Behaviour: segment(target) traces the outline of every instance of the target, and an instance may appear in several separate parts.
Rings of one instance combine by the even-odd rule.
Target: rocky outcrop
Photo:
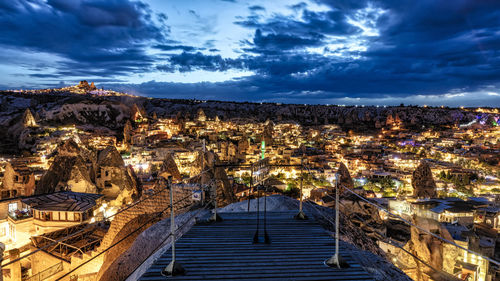
[[[77,192],[96,193],[97,189],[91,179],[85,160],[80,153],[80,149],[74,140],[70,139],[57,148],[57,153],[50,167],[42,177],[38,183],[35,190],[35,194],[41,194],[50,193],[63,190],[69,190]]]
[[[8,138],[16,141],[18,149],[30,150],[35,142],[37,134],[42,132],[37,123],[35,117],[34,117],[30,108],[26,108],[22,114],[19,114],[12,119],[11,118],[11,123],[6,130]]]
[[[70,190],[75,192],[96,193],[104,194],[106,200],[117,200],[117,205],[135,200],[141,196],[142,188],[140,183],[131,167],[126,167],[120,154],[114,146],[110,146],[103,150],[99,151],[90,150],[84,147],[80,147],[74,140],[70,139],[58,147],[51,166],[42,177],[36,186],[35,194],[41,194],[54,192],[62,190]]]
[[[211,151],[207,151],[205,152],[199,151],[196,159],[192,165],[190,172],[191,180],[192,183],[198,183],[204,185],[209,185],[216,184],[217,200],[218,206],[224,206],[236,202],[234,191],[230,183],[224,168],[222,167],[215,167],[215,164],[219,162],[217,154]]]
[[[127,120],[124,127],[123,132],[123,143],[126,144],[130,144],[131,142],[131,141],[133,130],[130,120]]]
[[[34,116],[33,115],[30,109],[26,109],[23,115],[22,122],[24,127],[36,127],[38,126]]]
[[[339,176],[339,181],[338,186],[341,194],[345,191],[344,188],[354,189],[354,184],[349,172],[347,168],[344,163],[340,162],[338,170],[337,172]]]
[[[421,229],[424,229],[429,232],[434,233],[443,238],[453,241],[453,239],[445,227],[438,222],[434,220],[414,216],[412,219],[413,223],[419,226],[421,230],[411,226],[411,238],[404,247],[404,249],[420,259],[424,261],[436,269],[441,270],[443,269],[445,257],[444,247],[446,243],[422,230]],[[412,256],[403,251],[400,251],[396,253],[402,264],[404,264],[410,268],[415,268],[415,272],[412,272],[411,276],[416,280],[428,280],[427,275],[433,275],[435,272],[428,267],[422,265],[422,263]],[[453,279],[440,278],[436,280],[457,280]]]
[[[434,180],[432,174],[429,164],[425,161],[422,161],[418,167],[417,167],[413,173],[412,180],[413,193],[415,197],[422,198],[431,198],[436,197],[437,193],[436,192],[436,185]]]
[[[145,109],[140,108],[136,103],[134,103],[131,109],[131,111],[130,115],[131,119],[135,121],[139,121],[143,119],[144,118],[146,114],[144,110]]]
[[[105,149],[98,152],[96,164],[96,173],[95,182],[100,192],[104,194],[109,199],[119,199],[119,201],[125,200],[126,201],[135,200],[140,197],[142,190],[140,182],[136,177],[135,174],[130,166],[126,167],[124,162],[120,154],[114,146],[110,146]],[[123,202],[116,202],[120,204]]]
[[[181,175],[172,154],[168,154],[165,158],[160,169],[160,175],[168,175],[172,176],[173,182],[177,182],[181,180]]]
[[[197,121],[201,122],[205,122],[207,118],[205,113],[203,109],[201,108],[199,108],[197,114],[197,118],[196,116]]]
[[[381,240],[386,233],[386,229],[384,221],[380,217],[378,209],[372,205],[360,199],[356,196],[351,194],[345,194],[340,201],[340,210],[346,217],[350,222],[362,229],[365,234],[370,237],[376,240]]]
[[[273,138],[274,124],[275,123],[270,120],[267,120],[265,124],[264,130],[262,138],[264,138],[261,140],[265,141],[266,146],[270,146],[273,142]]]
[[[59,95],[34,95],[27,91],[23,93],[4,92],[0,97],[0,105],[6,114],[0,117],[0,122],[6,129],[10,129],[16,120],[9,116],[21,115],[24,110],[31,107],[33,111],[39,112],[41,120],[45,123],[70,124],[81,124],[99,126],[103,126],[114,129],[123,128],[127,119],[138,120],[134,118],[134,112],[139,112],[141,117],[156,112],[159,118],[176,115],[187,120],[192,120],[197,117],[197,110],[202,109],[206,116],[223,116],[224,120],[235,119],[245,119],[260,122],[264,122],[268,119],[275,122],[282,121],[292,121],[304,125],[320,125],[319,123],[337,124],[345,130],[350,129],[364,132],[377,130],[389,124],[397,124],[400,119],[402,127],[410,127],[414,130],[424,130],[430,127],[438,128],[458,124],[466,124],[477,118],[474,112],[457,108],[407,107],[380,107],[370,106],[362,107],[282,104],[264,103],[244,103],[213,101],[198,103],[188,100],[150,99],[138,97],[133,98],[129,97],[103,96],[89,98],[89,96],[78,94],[72,95],[72,89],[53,89],[54,93],[64,94],[63,98]],[[491,122],[485,122],[484,127],[493,126]],[[132,104],[139,104],[147,110],[143,110]],[[491,113],[483,114],[484,121],[486,115],[495,116]]]
[[[78,85],[75,87],[88,91],[96,90],[97,89],[94,83],[95,82],[91,82],[90,86],[88,82],[89,81],[84,80],[82,81],[80,81]]]
[[[102,101],[84,100],[82,101],[67,101],[52,107],[40,114],[41,119],[43,119],[45,123],[50,124],[64,125],[66,124],[91,126],[96,127],[106,127],[114,130],[115,129],[122,128],[129,117],[129,108],[124,104],[114,101]]]

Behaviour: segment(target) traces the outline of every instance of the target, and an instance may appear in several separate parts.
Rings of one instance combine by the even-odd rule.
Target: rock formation
[[[110,146],[105,149],[98,152],[96,164],[96,173],[95,182],[100,192],[104,194],[109,199],[119,198],[123,200],[127,200],[131,199],[134,200],[140,197],[142,190],[140,183],[137,179],[134,172],[130,166],[126,167],[124,162],[120,154],[114,146]]]
[[[131,138],[133,129],[131,124],[130,120],[127,120],[124,127],[123,132],[123,143],[126,144],[130,144],[131,142]]]
[[[206,115],[202,108],[199,108],[197,114],[197,121],[201,122],[205,122],[207,118],[206,119]]]
[[[340,194],[344,193],[344,188],[354,189],[354,184],[349,172],[347,168],[344,163],[340,162],[339,167],[337,172],[339,176],[339,182],[338,187],[339,185]]]
[[[75,87],[88,91],[96,90],[97,89],[94,83],[95,82],[91,82],[90,86],[88,82],[89,81],[84,80],[82,81],[80,81],[78,85]]]
[[[370,204],[360,199],[356,196],[350,193],[344,195],[341,199],[339,208],[342,213],[346,216],[346,219],[363,230],[366,235],[374,239],[379,240],[383,238],[383,236],[386,232],[386,228],[383,221],[380,216],[377,208]]]
[[[28,107],[23,114],[22,122],[25,128],[26,127],[36,127],[37,125],[36,121],[30,109]]]
[[[392,126],[394,123],[394,119],[392,115],[393,114],[388,114],[386,121],[386,126]]]
[[[145,111],[141,108],[135,103],[134,103],[131,110],[130,117],[132,120],[137,121],[141,120],[143,119],[145,115]]]
[[[416,228],[412,226],[411,229],[411,238],[404,247],[406,250],[437,269],[442,270],[444,265],[443,262],[445,259],[443,249],[446,243],[422,230]],[[403,251],[395,253],[400,261],[405,264],[416,269],[410,276],[416,280],[426,280],[426,275],[432,275],[434,272],[410,255]],[[413,223],[417,224],[419,227],[451,241],[453,241],[453,239],[445,227],[434,220],[414,216],[412,219]],[[451,280],[449,279],[437,279],[440,280]]]
[[[131,167],[126,167],[121,156],[114,146],[110,146],[103,150],[99,151],[92,151],[78,145],[74,140],[70,139],[58,147],[53,161],[51,166],[38,183],[34,194],[41,194],[54,192],[62,190],[70,190],[75,192],[96,193],[100,193],[105,195],[105,199],[112,200],[116,199],[121,202],[134,200],[140,197],[142,190],[141,185]]]
[[[432,175],[432,173],[428,163],[426,161],[422,161],[418,167],[417,167],[413,173],[412,179],[413,195],[420,198],[431,198],[436,197],[436,185]]]
[[[268,119],[265,124],[265,126],[263,134],[263,139],[261,140],[264,140],[267,147],[273,143],[272,139],[273,140],[274,122]]]
[[[181,180],[181,175],[172,154],[168,154],[165,158],[160,169],[160,175],[161,175],[165,173],[171,176],[174,182],[177,182]]]
[[[8,128],[6,128],[6,132],[9,139],[17,143],[17,147],[20,149],[30,150],[33,145],[36,138],[36,134],[40,133],[41,131],[30,109],[26,108],[22,114],[19,114],[12,118]]]
[[[70,139],[57,148],[57,153],[50,167],[42,177],[38,183],[35,190],[35,194],[39,194],[50,193],[63,190],[69,190],[79,192],[96,193],[97,189],[92,181],[84,159],[81,155],[79,146],[74,140]]]
[[[194,177],[191,182],[205,185],[216,184],[217,200],[219,206],[224,206],[237,201],[232,187],[225,171],[223,167],[215,167],[215,164],[219,162],[218,156],[214,152],[210,151],[203,152],[199,151],[196,159],[192,165],[189,176]]]

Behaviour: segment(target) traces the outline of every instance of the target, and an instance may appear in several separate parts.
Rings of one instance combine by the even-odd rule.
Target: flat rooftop
[[[96,201],[104,195],[99,194],[87,193],[81,193],[69,191],[63,191],[50,194],[46,194],[29,197],[21,200],[23,203],[29,205],[33,209],[44,211],[59,211],[80,212],[84,212],[96,205]]]

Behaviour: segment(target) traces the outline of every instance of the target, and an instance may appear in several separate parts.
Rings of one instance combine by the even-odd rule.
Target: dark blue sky
[[[323,0],[293,1],[195,0],[169,1],[157,0],[143,1],[121,0],[0,0],[0,88],[42,88],[71,84],[83,79],[96,82],[98,86],[154,97],[189,98],[246,101],[270,101],[290,103],[359,104],[418,104],[463,106],[500,106],[500,0]]]

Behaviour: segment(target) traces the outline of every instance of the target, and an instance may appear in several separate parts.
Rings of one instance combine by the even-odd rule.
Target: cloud
[[[47,0],[19,1],[0,1],[0,47],[53,54],[60,60],[45,66],[31,66],[29,75],[34,78],[55,79],[59,76],[74,76],[127,77],[132,73],[148,74],[158,72],[186,75],[196,71],[226,72],[231,70],[246,71],[255,75],[218,83],[186,84],[151,82],[144,84],[127,84],[129,88],[160,95],[160,86],[194,95],[227,98],[232,97],[231,92],[238,93],[234,99],[262,100],[266,99],[314,102],[348,99],[374,102],[377,98],[390,100],[414,98],[421,101],[426,97],[450,97],[458,100],[456,93],[500,92],[500,1],[459,0],[452,3],[446,0],[397,1],[383,0],[311,0],[284,6],[286,10],[273,10],[273,5],[253,5],[226,0],[242,6],[244,14],[237,15],[234,29],[248,37],[234,39],[229,29],[219,26],[229,20],[220,13],[211,14],[196,10],[185,10],[189,22],[185,36],[196,38],[187,43],[176,41],[171,37],[166,14],[153,11],[146,3],[129,0]],[[229,57],[227,47],[226,43],[233,52]],[[13,59],[1,55],[11,63]],[[473,94],[464,95],[472,100]],[[494,98],[494,95],[480,95]]]
[[[308,46],[317,46],[321,45],[324,36],[316,33],[312,33],[302,36],[297,35],[289,33],[271,33],[264,35],[260,29],[257,29],[251,45],[254,48],[247,48],[246,50],[259,53],[281,53],[284,51],[291,50]]]
[[[101,1],[97,0],[51,0],[47,1],[37,0],[28,1],[12,0],[3,3],[0,7],[0,45],[6,48],[19,48],[28,51],[41,52],[55,54],[70,61],[60,65],[59,74],[64,75],[69,72],[90,72],[85,70],[88,66],[98,75],[110,76],[133,72],[138,72],[150,69],[154,58],[146,52],[147,45],[155,42],[160,43],[166,40],[168,28],[160,23],[166,21],[166,16],[160,13],[156,14],[151,11],[148,5],[141,2],[122,0]],[[120,63],[120,67],[115,66]]]
[[[247,8],[249,9],[249,10],[253,12],[263,11],[267,10],[262,6],[258,5],[253,5]]]
[[[219,71],[225,71],[231,68],[243,68],[240,60],[225,59],[218,55],[205,55],[200,52],[192,53],[184,52],[180,54],[176,54],[169,56],[168,60],[168,64],[164,64],[159,66],[159,70],[167,72],[190,72],[196,70]]]
[[[178,45],[168,45],[160,44],[158,45],[153,46],[153,48],[165,51],[179,50],[186,51],[193,51],[198,49],[192,46]]]
[[[373,97],[390,96],[394,98],[421,95],[436,95],[458,91],[476,92],[491,87],[498,89],[500,82],[498,78],[500,67],[500,27],[495,23],[500,22],[500,2],[464,0],[452,5],[446,1],[364,1],[316,1],[332,8],[327,11],[309,11],[306,4],[290,8],[303,11],[299,18],[277,14],[270,18],[264,19],[252,15],[235,23],[256,31],[253,40],[244,42],[245,50],[259,54],[259,56],[241,56],[242,65],[259,73],[245,81],[266,92],[280,91],[290,93],[320,92],[325,96]]]

